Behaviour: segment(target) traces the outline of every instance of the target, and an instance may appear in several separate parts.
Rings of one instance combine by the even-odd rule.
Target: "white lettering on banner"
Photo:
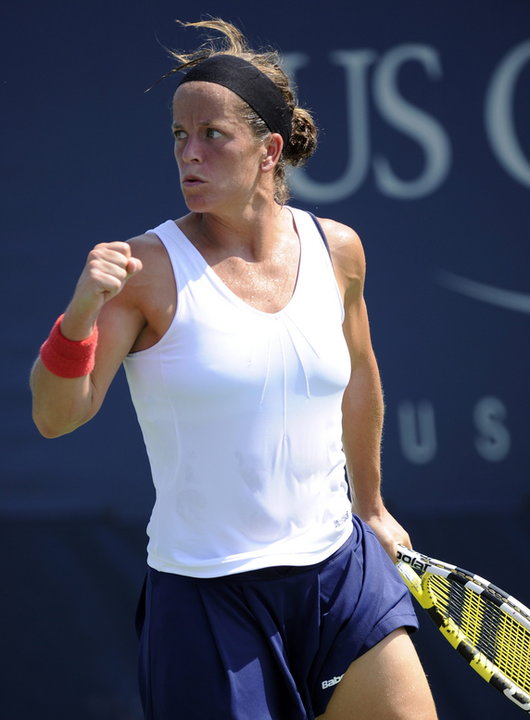
[[[482,283],[451,273],[444,271],[439,271],[438,278],[440,284],[449,289],[474,299],[499,307],[507,309],[512,311],[530,314],[530,294],[506,289]]]
[[[404,401],[398,404],[398,425],[402,452],[406,459],[415,464],[426,464],[435,458],[437,445],[434,412],[432,404],[427,401],[420,402],[415,406],[412,402]]]
[[[373,169],[375,185],[383,196],[405,200],[412,200],[428,196],[438,190],[448,177],[452,161],[452,148],[449,135],[439,121],[404,98],[399,89],[398,80],[400,71],[405,63],[414,62],[421,66],[429,81],[440,81],[443,76],[441,60],[437,49],[427,44],[407,43],[393,47],[380,56],[372,49],[334,50],[329,55],[332,64],[342,67],[345,78],[346,136],[339,141],[346,153],[346,169],[338,179],[324,182],[312,178],[304,168],[294,168],[289,174],[293,192],[299,200],[316,203],[331,203],[343,201],[358,191],[365,181],[369,171]],[[530,62],[530,39],[510,50],[496,68],[489,83],[485,98],[484,121],[487,137],[495,156],[504,170],[514,179],[526,187],[530,187],[530,159],[525,156],[517,135],[514,115],[516,86],[526,64]],[[424,157],[424,166],[421,173],[414,179],[401,179],[384,156],[372,149],[370,127],[371,97],[376,111],[388,124],[417,143]],[[291,53],[284,56],[284,67],[294,80],[298,71],[311,63],[307,53]],[[371,84],[370,71],[373,67]]]
[[[477,403],[474,409],[474,419],[477,430],[481,433],[475,439],[475,444],[477,451],[482,458],[491,462],[497,462],[503,460],[509,453],[511,442],[509,432],[503,423],[506,419],[507,411],[502,401],[494,397],[485,397]]]
[[[398,73],[404,63],[412,61],[420,62],[430,79],[439,79],[442,74],[440,61],[436,50],[426,45],[405,44],[388,51],[377,64],[377,54],[371,50],[337,50],[330,54],[331,62],[344,68],[346,82],[347,134],[344,145],[347,149],[347,166],[343,175],[336,180],[329,182],[320,182],[310,177],[304,169],[295,169],[290,172],[290,183],[297,198],[312,202],[339,202],[354,194],[364,182],[370,166],[371,148],[370,138],[368,69],[375,64],[373,93],[376,107],[387,122],[418,142],[425,156],[425,168],[418,178],[406,181],[398,178],[392,170],[386,157],[377,156],[373,162],[376,184],[382,194],[401,199],[415,199],[432,193],[443,183],[449,171],[451,159],[451,149],[449,139],[442,126],[433,118],[407,101],[400,95],[397,84]],[[297,71],[309,63],[309,56],[301,52],[284,55],[284,67],[294,80]]]
[[[369,65],[375,60],[376,54],[369,50],[360,50],[356,51],[338,51],[331,53],[331,61],[343,66],[346,74],[346,104],[349,121],[346,126],[347,134],[345,145],[347,149],[347,167],[343,176],[334,181],[324,183],[313,180],[303,169],[295,169],[290,172],[290,183],[297,197],[311,202],[336,202],[343,200],[356,192],[364,181],[369,166],[370,156],[368,96],[367,85],[367,73]],[[296,71],[308,63],[310,56],[300,53],[284,56],[284,65],[287,72],[294,78]]]
[[[375,68],[373,89],[375,102],[381,116],[392,126],[416,140],[423,150],[425,158],[425,168],[422,174],[412,181],[406,181],[398,178],[392,170],[387,159],[379,156],[374,157],[374,171],[376,184],[384,195],[401,199],[415,199],[431,194],[443,183],[449,173],[452,152],[448,137],[443,128],[436,120],[423,111],[409,103],[400,95],[397,82],[399,70],[404,63],[414,60],[422,65],[430,79],[436,80],[442,77],[441,63],[435,50],[429,46],[409,44],[396,47],[385,54]]]
[[[402,455],[410,462],[418,465],[427,464],[435,459],[438,447],[434,404],[426,400],[416,403],[407,400],[399,403],[397,409],[398,430]],[[485,397],[478,400],[473,409],[473,421],[476,432],[475,441],[475,449],[480,457],[489,462],[500,462],[508,456],[511,446],[511,437],[505,422],[507,418],[507,409],[503,402],[495,397]]]
[[[512,49],[500,63],[494,72],[486,94],[485,107],[485,125],[488,138],[495,156],[508,174],[525,186],[530,187],[530,161],[525,157],[517,138],[513,114],[514,104],[514,96],[517,82],[525,64],[530,62],[530,39]]]

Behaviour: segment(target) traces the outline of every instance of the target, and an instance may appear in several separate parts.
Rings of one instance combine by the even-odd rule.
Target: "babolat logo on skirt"
[[[322,689],[328,689],[326,688],[332,687],[336,685],[342,680],[343,676],[343,675],[339,676],[336,676],[329,680],[326,680],[322,682]]]

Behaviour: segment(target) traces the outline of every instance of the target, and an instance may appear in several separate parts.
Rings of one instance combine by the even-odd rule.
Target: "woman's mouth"
[[[203,184],[205,181],[201,178],[197,176],[193,175],[188,175],[183,178],[181,183],[183,187],[194,187]]]

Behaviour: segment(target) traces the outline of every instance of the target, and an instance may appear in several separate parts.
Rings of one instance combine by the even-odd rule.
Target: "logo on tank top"
[[[334,519],[334,524],[335,528],[338,528],[342,526],[350,517],[350,513],[348,510],[343,516],[338,519]]]

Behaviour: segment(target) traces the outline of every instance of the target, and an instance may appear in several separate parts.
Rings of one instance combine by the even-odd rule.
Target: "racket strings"
[[[486,593],[478,594],[453,579],[431,574],[429,578],[429,589],[437,607],[445,617],[449,618],[459,627],[476,649],[481,652],[510,679],[522,689],[530,693],[530,631],[506,613]]]

